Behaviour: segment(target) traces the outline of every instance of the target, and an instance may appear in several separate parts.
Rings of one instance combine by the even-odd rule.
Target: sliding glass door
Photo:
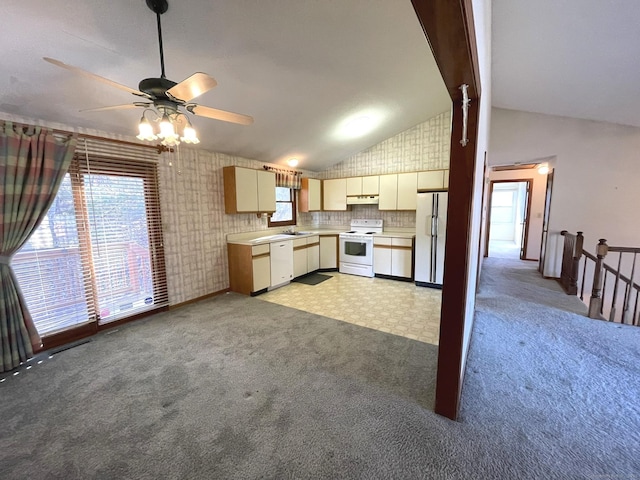
[[[154,163],[96,155],[90,157],[85,153],[75,159],[49,212],[30,240],[14,257],[12,264],[39,333],[45,336],[67,329],[93,323],[97,328],[101,325],[166,305],[167,298],[156,167]]]
[[[87,174],[82,176],[87,210],[91,255],[95,278],[95,288],[99,318],[102,323],[118,319],[146,309],[148,305],[152,305],[154,297],[150,257],[148,227],[146,211],[144,178],[124,176]]]

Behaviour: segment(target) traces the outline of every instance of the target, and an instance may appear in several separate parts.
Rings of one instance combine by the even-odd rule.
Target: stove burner
[[[364,233],[370,235],[371,234],[375,234],[375,232],[371,231],[367,232]]]
[[[351,234],[356,233],[356,231],[348,231],[344,233]]]

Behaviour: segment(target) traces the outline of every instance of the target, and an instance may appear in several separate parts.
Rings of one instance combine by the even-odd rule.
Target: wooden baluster
[[[603,312],[603,305],[605,304],[606,300],[606,292],[607,276],[607,272],[605,269],[604,274],[604,276],[602,292],[602,299],[600,307],[600,313],[602,316]]]
[[[632,325],[638,325],[639,318],[638,313],[638,305],[640,297],[640,293],[636,288],[636,296],[634,310],[632,320]]]
[[[630,277],[629,282],[626,287],[625,292],[623,311],[621,323],[626,324],[634,324],[634,317],[629,318],[630,314],[629,308],[629,304],[632,292],[634,281],[635,268],[636,264],[637,253],[634,254],[631,273]],[[620,255],[622,258],[622,253]]]
[[[565,230],[561,231],[561,235],[564,236],[564,240],[561,273],[561,285],[567,294],[576,294],[571,292],[571,281],[573,262],[575,240],[575,236],[569,233]]]
[[[583,265],[582,279],[581,283],[580,298],[581,301],[584,301],[584,291],[586,276],[587,264],[588,262],[586,258],[585,261]]]
[[[596,249],[597,262],[595,266],[592,293],[590,299],[588,315],[591,318],[601,319],[602,318],[600,314],[602,307],[602,297],[601,299],[603,280],[603,260],[607,253],[608,247],[605,239],[600,239]]]
[[[619,254],[618,264],[616,272],[614,288],[612,296],[611,309],[610,308],[609,321],[611,322],[615,322],[615,318],[617,310],[616,306],[618,290],[620,279],[621,273],[622,257],[623,253],[619,251],[618,256]]]

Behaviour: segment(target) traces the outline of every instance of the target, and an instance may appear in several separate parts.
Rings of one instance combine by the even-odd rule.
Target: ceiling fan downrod
[[[164,60],[163,45],[162,37],[161,20],[161,15],[165,13],[168,9],[168,4],[167,0],[146,0],[147,6],[156,14],[157,20],[157,28],[158,32],[159,48],[161,68],[161,78],[166,79],[165,70]]]

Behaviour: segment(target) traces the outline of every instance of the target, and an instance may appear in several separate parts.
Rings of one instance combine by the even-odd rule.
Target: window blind
[[[148,147],[88,137],[80,137],[72,164],[52,207],[38,230],[12,262],[39,332],[43,335],[88,322],[105,323],[168,305],[157,172],[157,153]]]

